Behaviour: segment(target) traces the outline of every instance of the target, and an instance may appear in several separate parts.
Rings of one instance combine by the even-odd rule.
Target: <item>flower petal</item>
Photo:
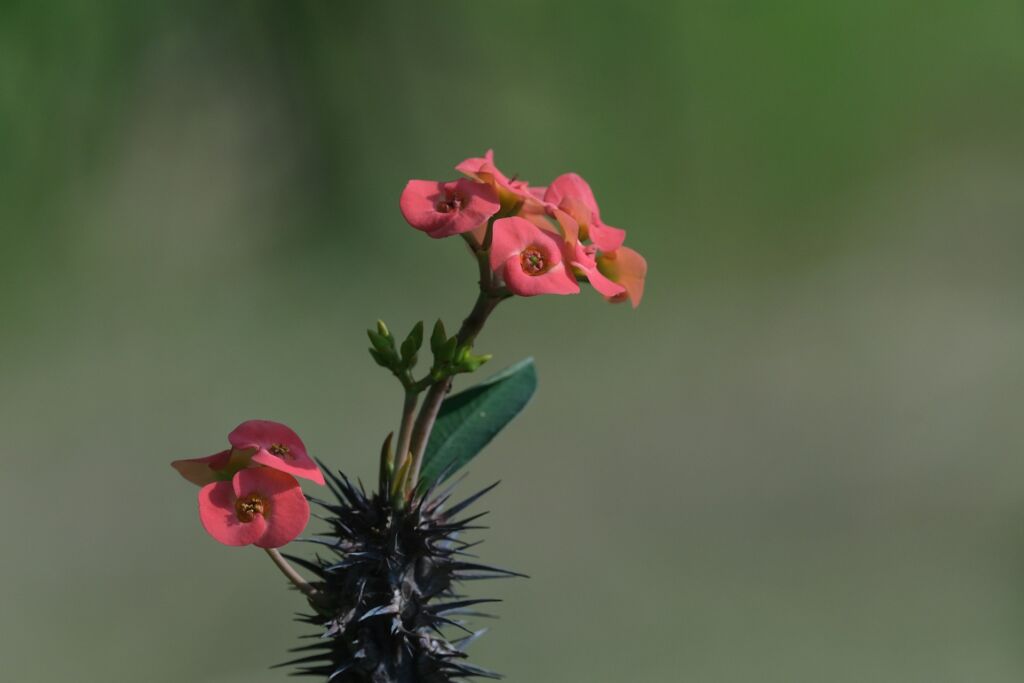
[[[455,169],[469,177],[489,185],[495,189],[502,208],[506,213],[511,213],[517,206],[521,208],[525,205],[540,207],[541,203],[537,195],[536,188],[532,188],[524,181],[511,179],[498,169],[494,163],[493,150],[488,150],[484,157],[470,158],[458,164]]]
[[[588,239],[602,251],[613,251],[621,247],[625,239],[626,231],[607,225],[601,220],[599,207],[588,183],[579,174],[569,173],[558,177],[548,187],[544,195],[544,201],[560,208],[570,214],[579,225],[582,239]]]
[[[233,490],[236,497],[241,499],[255,493],[268,502],[265,514],[265,530],[261,536],[252,542],[259,547],[270,548],[286,545],[301,533],[307,524],[310,514],[309,505],[296,479],[290,475],[273,469],[263,468],[250,468],[237,473],[232,482]]]
[[[266,522],[262,516],[256,515],[251,522],[243,522],[237,518],[235,507],[236,496],[234,492],[232,482],[221,481],[205,485],[199,492],[198,499],[200,520],[207,533],[220,543],[231,546],[242,546],[252,544],[266,532]]]
[[[588,236],[595,246],[603,252],[611,252],[620,248],[623,244],[625,240],[626,234],[625,230],[607,225],[596,219],[591,224],[588,229]]]
[[[544,195],[544,201],[556,205],[561,205],[566,198],[579,199],[592,215],[593,219],[600,221],[599,209],[593,193],[589,185],[582,177],[575,173],[567,173],[556,178],[548,187]]]
[[[509,290],[520,296],[532,296],[542,294],[572,294],[580,291],[572,273],[567,270],[562,262],[563,241],[560,236],[539,227],[528,220],[517,216],[495,220],[490,259],[492,269],[503,277]],[[539,251],[544,263],[543,270],[538,273],[526,273],[523,268],[521,254],[529,248]]]
[[[494,221],[490,258],[491,270],[498,270],[511,257],[519,254],[537,238],[538,234],[544,234],[540,228],[521,217],[508,217]]]
[[[182,477],[192,483],[202,486],[219,480],[218,471],[225,468],[231,456],[231,450],[229,449],[216,454],[200,458],[176,460],[171,463],[172,467],[177,470]]]
[[[264,420],[251,420],[243,423],[229,434],[229,442],[236,448],[254,448],[258,450],[252,458],[253,462],[303,478],[308,479],[320,485],[324,485],[325,481],[322,473],[317,465],[308,455],[304,444],[295,432],[285,425],[276,422]]]
[[[404,217],[411,226],[427,233],[430,237],[439,238],[470,231],[479,227],[500,209],[497,194],[490,185],[465,179],[448,182],[410,180],[403,191],[400,200],[400,208]]]
[[[614,282],[621,284],[626,290],[625,294],[610,298],[611,302],[619,302],[628,298],[634,309],[638,306],[643,296],[647,267],[646,261],[639,253],[625,246],[613,252],[600,254],[597,258],[597,265],[600,272]]]
[[[566,270],[564,263],[557,263],[544,273],[537,275],[530,275],[523,271],[519,255],[515,255],[506,262],[504,269],[504,276],[507,288],[518,296],[532,296],[544,294],[556,294],[563,295],[580,293],[579,287],[571,273]]]
[[[623,295],[627,292],[623,286],[612,281],[600,272],[593,254],[595,247],[586,247],[578,242],[570,248],[572,249],[569,259],[572,266],[582,272],[595,290],[607,299],[612,299]]]

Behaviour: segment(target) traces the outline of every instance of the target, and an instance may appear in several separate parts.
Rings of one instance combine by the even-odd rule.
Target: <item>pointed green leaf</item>
[[[420,485],[431,485],[441,477],[447,478],[477,455],[526,405],[536,389],[537,377],[533,359],[527,358],[480,384],[450,397],[443,402],[425,452]]]
[[[432,352],[436,354],[441,346],[444,344],[448,337],[442,320],[438,319],[435,324],[432,333],[430,342]]]
[[[422,345],[423,337],[423,322],[418,322],[400,346],[401,358],[407,367],[412,367],[416,364],[411,362]]]

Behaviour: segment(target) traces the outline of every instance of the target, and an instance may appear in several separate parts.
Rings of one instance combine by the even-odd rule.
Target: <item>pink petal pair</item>
[[[324,485],[325,481],[322,473],[317,465],[308,455],[304,444],[295,432],[285,425],[276,422],[263,420],[251,420],[242,423],[229,434],[228,439],[232,448],[207,457],[173,461],[171,465],[187,480],[200,486],[216,481],[228,480],[239,470],[254,465],[261,465]]]
[[[498,169],[494,163],[493,150],[488,150],[483,157],[469,158],[455,166],[456,170],[469,177],[493,187],[500,201],[502,210],[506,212],[521,211],[525,208],[531,208],[538,209],[542,207],[541,201],[544,189],[532,187],[525,181],[511,179]]]
[[[569,173],[558,177],[545,191],[546,213],[557,220],[570,251],[569,261],[573,267],[586,277],[595,290],[611,302],[616,303],[629,300],[635,309],[642,299],[647,268],[646,260],[636,251],[623,246],[625,231],[605,224],[601,221],[599,209],[589,184],[577,174]],[[580,241],[590,239],[593,245],[585,245]]]
[[[261,465],[312,481],[322,486],[326,483],[323,474],[307,453],[305,446],[297,434],[288,427],[280,423],[264,420],[250,420],[243,423],[230,433],[228,437],[229,443],[236,449],[245,450],[256,449],[251,462]]]
[[[606,225],[601,221],[599,208],[589,184],[578,174],[568,173],[558,177],[548,187],[544,194],[544,202],[569,214],[578,225],[580,240],[589,240],[603,252],[613,251],[622,246],[626,234],[624,230]]]
[[[310,515],[309,505],[296,479],[289,474],[265,467],[241,469],[228,481],[219,481],[205,485],[199,492],[199,512],[202,525],[209,534],[220,543],[231,546],[255,545],[262,548],[276,548],[287,544],[299,535],[305,527]]]
[[[580,292],[575,277],[565,265],[562,253],[562,240],[556,235],[520,217],[509,217],[494,221],[490,261],[491,268],[503,279],[510,292],[522,296],[533,296],[541,294],[574,294]]]
[[[200,519],[207,532],[219,542],[233,546],[254,544],[266,548],[280,547],[291,541],[304,529],[310,515],[309,507],[296,476],[306,478],[321,485],[325,483],[322,472],[307,453],[304,444],[295,432],[283,424],[261,420],[251,420],[241,424],[230,433],[228,439],[232,448],[207,457],[173,461],[172,465],[185,479],[202,487],[198,495]]]
[[[483,225],[501,209],[495,190],[490,185],[465,179],[449,182],[441,182],[422,180],[410,180],[400,197],[400,208],[404,217],[411,226],[426,233],[433,238],[442,238],[471,231]]]

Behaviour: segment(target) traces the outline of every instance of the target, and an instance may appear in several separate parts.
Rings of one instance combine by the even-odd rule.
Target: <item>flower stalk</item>
[[[427,392],[422,408],[416,421],[412,451],[412,464],[407,485],[407,494],[418,487],[422,462],[428,441],[442,404],[451,387],[453,377],[449,375],[433,383]],[[464,321],[456,337],[459,347],[466,346],[470,348],[494,309],[505,297],[495,296],[486,290],[482,290],[473,309]]]
[[[313,598],[318,592],[311,584],[304,580],[283,556],[277,548],[265,548],[266,553],[285,577],[299,590],[309,598]]]

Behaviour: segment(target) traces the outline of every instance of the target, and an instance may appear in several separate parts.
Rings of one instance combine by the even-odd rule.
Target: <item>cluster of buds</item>
[[[254,545],[266,549],[280,547],[292,541],[304,530],[310,515],[309,505],[296,478],[300,477],[324,486],[324,477],[316,463],[310,458],[302,441],[295,432],[283,424],[261,420],[252,420],[242,423],[228,435],[230,448],[210,456],[173,461],[172,465],[185,479],[201,487],[198,498],[200,520],[207,533],[220,543],[230,546]]]
[[[484,157],[467,159],[454,167],[467,177],[447,182],[410,180],[401,195],[400,208],[408,224],[434,238],[463,235],[475,253],[485,258],[491,273],[493,291],[522,296],[545,294],[577,294],[581,280],[587,282],[610,302],[630,301],[635,308],[642,298],[647,265],[642,255],[624,245],[626,231],[603,222],[596,199],[588,183],[574,172],[561,175],[545,187],[532,186],[522,180],[509,178],[495,166],[491,150]]]
[[[369,352],[377,364],[391,371],[399,380],[407,391],[418,392],[426,389],[429,385],[457,374],[474,372],[492,358],[491,354],[474,355],[471,344],[460,344],[457,335],[449,336],[440,318],[435,324],[429,341],[433,359],[430,371],[420,380],[415,380],[412,373],[418,362],[420,349],[424,339],[424,326],[422,321],[418,322],[400,344],[396,344],[396,340],[385,323],[379,320],[375,329],[367,330],[371,345]]]

